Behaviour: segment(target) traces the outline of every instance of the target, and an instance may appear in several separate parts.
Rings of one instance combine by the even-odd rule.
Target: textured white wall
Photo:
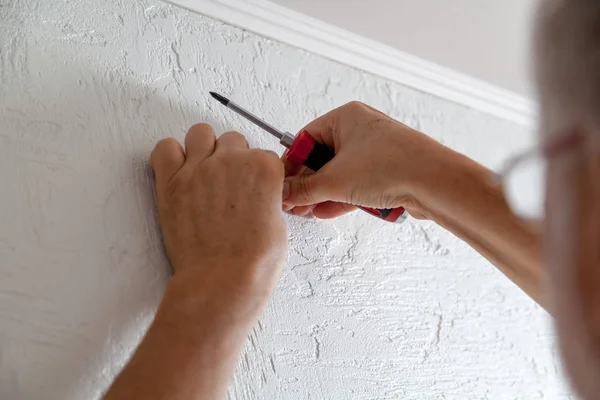
[[[497,167],[506,155],[531,143],[532,135],[519,127],[197,15],[154,1],[83,0],[69,1],[22,0],[0,4],[0,399],[84,399],[97,397],[123,365],[151,319],[169,275],[158,232],[148,155],[156,140],[169,134],[181,139],[190,123],[211,121],[218,130],[237,129],[247,134],[250,145],[279,150],[277,143],[207,97],[207,90],[219,89],[285,129],[296,130],[319,114],[353,99],[361,99],[490,166]],[[471,249],[432,223],[411,221],[401,226],[387,225],[360,213],[328,222],[289,217],[291,252],[272,302],[249,338],[230,392],[234,399],[506,399],[569,398],[559,375],[546,314]]]

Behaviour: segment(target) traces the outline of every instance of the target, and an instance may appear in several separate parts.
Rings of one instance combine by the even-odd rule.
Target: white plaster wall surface
[[[253,146],[279,150],[276,142],[208,98],[207,90],[219,89],[285,129],[296,130],[318,115],[353,99],[363,100],[489,166],[498,167],[505,156],[532,143],[532,133],[516,126],[157,1],[82,0],[70,1],[19,0],[0,2],[0,399],[96,399],[123,366],[150,322],[170,273],[158,232],[148,155],[157,139],[172,135],[182,140],[187,127],[198,120],[212,122],[217,130],[241,129]],[[547,315],[473,250],[432,223],[410,220],[402,226],[387,225],[360,213],[329,222],[286,216],[290,231],[290,255],[270,306],[250,335],[230,390],[231,399],[571,399],[562,379]]]

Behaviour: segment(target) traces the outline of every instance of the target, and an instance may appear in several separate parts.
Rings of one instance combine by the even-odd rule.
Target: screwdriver
[[[316,172],[335,157],[335,153],[326,146],[318,142],[305,130],[295,136],[288,132],[283,132],[264,121],[227,98],[215,92],[209,92],[211,96],[225,106],[279,139],[281,145],[288,149],[286,159],[291,162],[298,165],[303,165]],[[407,218],[407,211],[402,207],[391,209],[380,209],[358,206],[362,210],[376,217],[389,222],[401,223]]]

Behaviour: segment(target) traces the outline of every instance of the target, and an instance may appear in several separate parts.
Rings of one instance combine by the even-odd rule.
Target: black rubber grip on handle
[[[316,172],[317,171],[334,158],[335,154],[331,149],[324,145],[317,142],[315,142],[312,150],[306,159],[303,164],[307,167]]]

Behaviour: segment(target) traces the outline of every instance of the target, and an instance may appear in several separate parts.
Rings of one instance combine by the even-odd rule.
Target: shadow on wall
[[[116,73],[100,74],[67,62],[61,70],[45,70],[43,65],[56,65],[56,60],[42,60],[25,75],[20,71],[8,71],[10,79],[0,85],[10,95],[0,113],[0,181],[6,189],[0,199],[0,333],[0,398],[11,399],[40,398],[63,399],[86,397],[98,387],[105,388],[124,364],[151,321],[169,274],[169,267],[163,252],[157,222],[149,154],[156,141],[165,135],[182,138],[188,126],[196,120],[210,120],[181,100],[168,88],[141,86]]]

